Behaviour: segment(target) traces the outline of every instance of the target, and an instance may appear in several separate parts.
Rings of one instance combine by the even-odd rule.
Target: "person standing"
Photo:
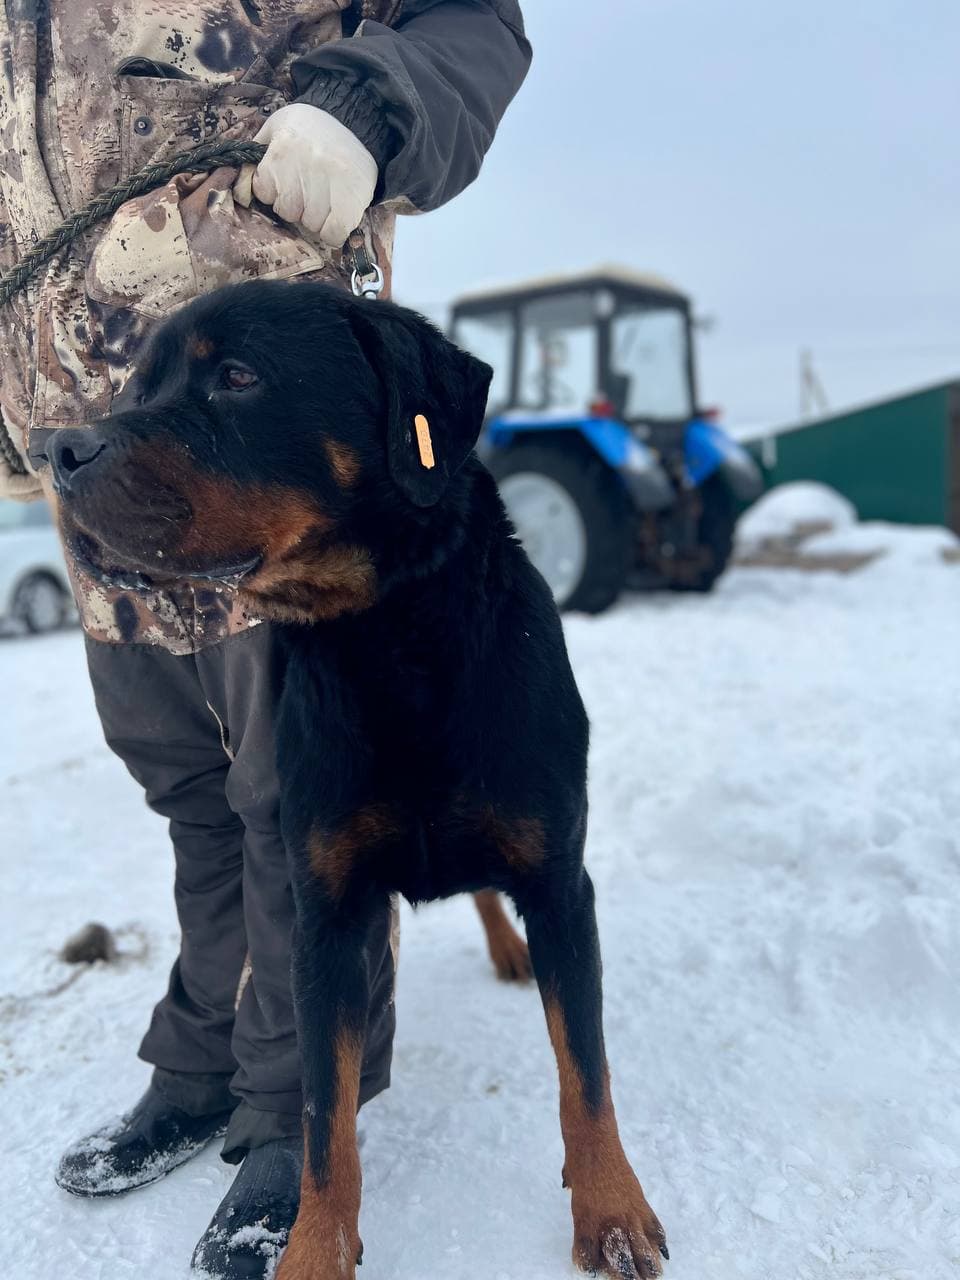
[[[104,417],[155,322],[199,293],[239,280],[320,278],[349,288],[353,259],[343,246],[357,227],[365,258],[379,264],[387,294],[395,216],[438,209],[475,179],[502,115],[525,77],[531,54],[516,0],[156,0],[7,0],[0,13],[4,75],[0,80],[0,266],[7,270],[36,241],[98,193],[137,170],[211,139],[262,141],[268,150],[258,166],[181,176],[126,206],[60,256],[0,318],[0,411],[9,438],[26,461],[48,430]],[[157,1006],[139,1054],[155,1068],[148,1091],[122,1119],[68,1149],[56,1172],[61,1188],[81,1196],[115,1194],[154,1182],[222,1133],[224,1159],[241,1168],[193,1255],[195,1271],[224,1280],[266,1276],[296,1217],[302,1156],[300,1080],[289,971],[293,905],[279,822],[272,733],[277,664],[270,624],[243,611],[232,590],[185,583],[137,594],[103,584],[75,562],[69,566],[86,636],[88,664],[106,740],[171,826],[181,944],[166,994]],[[393,924],[385,917],[367,938],[372,1010],[365,1049],[360,1103],[388,1086],[393,1030]],[[0,456],[0,495],[29,500],[43,495],[41,474],[21,475]]]

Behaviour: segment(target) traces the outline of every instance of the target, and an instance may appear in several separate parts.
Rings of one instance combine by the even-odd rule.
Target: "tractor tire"
[[[564,438],[541,442],[524,442],[494,455],[488,464],[499,485],[505,506],[534,565],[542,572],[560,610],[599,614],[611,606],[623,591],[631,559],[634,518],[628,496],[617,474],[582,440]],[[551,530],[570,545],[570,556],[557,546]]]
[[[701,512],[698,524],[698,547],[704,553],[704,562],[693,577],[685,580],[672,580],[667,583],[671,590],[706,593],[711,591],[728,566],[734,547],[734,535],[739,512],[734,496],[721,476],[715,475],[708,478],[701,488]]]

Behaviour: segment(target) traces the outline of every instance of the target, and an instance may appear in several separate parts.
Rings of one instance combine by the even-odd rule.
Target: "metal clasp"
[[[351,275],[351,286],[353,295],[375,301],[384,290],[385,281],[383,272],[378,263],[371,263],[368,271],[362,275],[358,269],[354,268]]]
[[[353,262],[353,267],[351,275],[351,288],[355,296],[372,300],[376,300],[383,291],[385,286],[384,274],[378,263],[374,254],[368,250],[362,230],[358,228],[351,233],[347,243]]]

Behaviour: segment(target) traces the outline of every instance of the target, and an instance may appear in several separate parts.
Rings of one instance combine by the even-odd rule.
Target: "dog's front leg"
[[[580,1268],[625,1280],[660,1276],[662,1269],[658,1255],[668,1256],[664,1231],[649,1205],[622,1148],[612,1101],[602,1030],[601,970],[592,885],[588,874],[580,868],[573,882],[547,883],[520,895],[531,956],[544,1004],[549,1032],[559,1068],[561,1125],[565,1146],[564,1185],[571,1187],[574,1224],[573,1260]]]
[[[367,939],[376,931],[387,927],[391,908],[388,896],[367,894],[335,905],[324,895],[301,887],[297,894],[297,934],[294,947],[294,988],[303,1076],[305,1154],[299,1213],[277,1274],[277,1280],[353,1280],[363,1250],[358,1227],[362,1178],[356,1139],[356,1115],[369,997]]]

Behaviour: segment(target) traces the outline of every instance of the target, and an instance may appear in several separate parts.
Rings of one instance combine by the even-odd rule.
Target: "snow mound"
[[[666,1280],[958,1280],[960,1253],[960,786],[956,659],[960,645],[959,568],[934,552],[957,541],[944,531],[854,523],[850,510],[816,486],[792,486],[769,497],[803,524],[829,514],[836,531],[811,541],[873,539],[888,552],[851,574],[733,567],[710,596],[635,595],[601,618],[569,617],[564,623],[573,666],[592,720],[588,864],[596,890],[604,963],[606,1032],[623,1141],[670,1241]],[[167,831],[100,737],[78,633],[0,642],[0,675],[8,692],[0,743],[0,827],[6,858],[0,912],[0,1061],[4,1148],[0,1184],[8,1230],[4,1273],[22,1280],[186,1280],[190,1255],[235,1174],[212,1147],[156,1184],[128,1196],[92,1201],[62,1194],[51,1177],[67,1141],[136,1100],[150,1075],[135,1053],[178,946]],[[496,982],[471,902],[463,898],[404,913],[393,1086],[364,1110],[363,1273],[398,1280],[573,1280],[569,1194],[562,1191],[556,1072],[537,991]],[[133,917],[143,944],[124,964],[84,967],[71,985],[54,949],[68,929],[91,919]],[[272,1270],[276,1241],[256,1228],[241,1242]],[[111,1160],[101,1135],[91,1156]]]
[[[804,551],[816,555],[851,554],[872,552],[895,556],[903,562],[918,565],[927,565],[937,561],[942,552],[960,547],[960,539],[948,529],[936,526],[910,526],[881,521],[867,521],[858,524],[834,527],[831,531],[813,535],[804,542]]]
[[[777,486],[765,495],[745,513],[738,524],[737,539],[740,544],[755,544],[769,540],[789,537],[804,525],[828,525],[836,531],[857,524],[857,512],[852,503],[828,486],[813,482],[795,482]]]

